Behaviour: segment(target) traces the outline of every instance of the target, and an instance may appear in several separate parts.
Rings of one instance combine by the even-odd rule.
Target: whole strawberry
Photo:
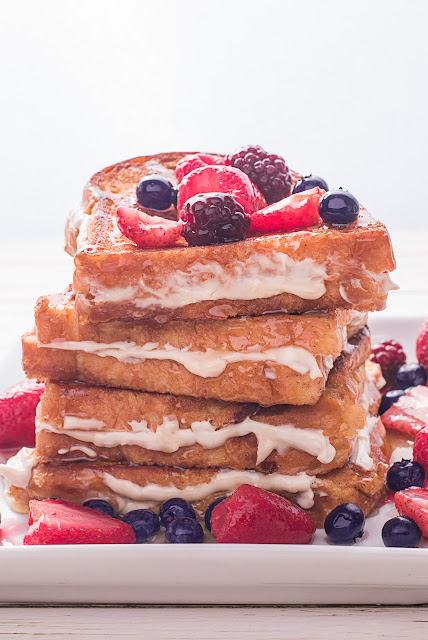
[[[410,487],[410,488],[397,492],[394,497],[396,509],[401,516],[404,516],[414,520],[418,525],[421,530],[424,537],[428,537],[428,490],[420,487]]]
[[[315,525],[311,518],[300,508],[288,500],[278,495],[250,485],[245,484],[239,486],[232,495],[214,507],[211,517],[211,531],[218,543],[281,544],[309,544],[315,531]]]
[[[30,500],[29,530],[23,541],[24,545],[77,544],[116,544],[135,543],[136,537],[134,532],[130,525],[93,509],[61,500],[48,499],[43,501]]]
[[[428,372],[428,320],[426,320],[422,326],[416,342],[416,353],[419,364],[421,364]]]
[[[35,422],[36,408],[39,402],[41,396],[45,389],[45,384],[26,379],[0,394],[0,447],[5,448],[20,447],[24,446],[31,447],[35,445]]]

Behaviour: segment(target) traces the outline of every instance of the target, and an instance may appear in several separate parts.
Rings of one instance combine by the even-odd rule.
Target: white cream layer
[[[350,458],[350,462],[366,471],[372,470],[374,465],[374,461],[370,454],[371,454],[371,449],[370,436],[379,418],[375,416],[369,416],[364,427],[357,432]]]
[[[172,360],[184,366],[190,373],[205,378],[216,377],[222,374],[226,368],[227,364],[245,361],[260,362],[268,362],[286,366],[302,375],[309,373],[311,380],[323,376],[314,355],[302,347],[286,346],[268,349],[264,351],[218,351],[210,348],[205,351],[190,351],[188,347],[180,349],[171,345],[167,344],[162,348],[158,348],[158,343],[147,343],[143,345],[138,345],[134,342],[121,341],[109,343],[101,343],[93,341],[68,341],[57,339],[49,343],[42,343],[38,348],[50,348],[74,351],[81,351],[103,357],[111,356],[122,362],[130,362],[143,361],[148,359],[161,360]],[[324,356],[324,361],[329,369],[334,364],[331,356]]]
[[[162,424],[154,431],[148,428],[146,420],[129,422],[132,431],[95,431],[73,429],[73,419],[78,427],[82,420],[68,415],[64,420],[64,430],[57,429],[45,422],[37,421],[36,425],[37,431],[45,430],[61,434],[65,434],[80,441],[90,443],[98,447],[113,447],[127,445],[134,445],[150,450],[172,453],[183,447],[198,444],[205,449],[212,449],[222,446],[229,438],[240,437],[254,432],[258,442],[257,464],[261,463],[275,450],[281,455],[289,448],[294,448],[308,453],[316,457],[321,463],[326,464],[332,461],[336,452],[329,439],[321,430],[307,428],[301,429],[289,424],[274,426],[259,422],[248,417],[244,421],[216,430],[209,421],[193,422],[189,428],[180,428],[178,420],[175,416],[164,416]]]
[[[76,243],[77,251],[79,251],[85,247],[88,243],[88,226],[90,219],[90,215],[86,214],[81,206],[78,205],[69,212],[68,217],[70,231],[76,236]]]
[[[105,485],[127,504],[131,501],[142,507],[146,507],[175,497],[179,497],[191,502],[202,500],[218,492],[232,493],[240,484],[247,484],[275,492],[288,492],[296,495],[296,501],[302,508],[309,509],[314,505],[314,496],[312,487],[316,485],[317,479],[304,473],[293,476],[288,476],[280,474],[264,474],[254,471],[221,470],[207,483],[189,486],[180,490],[173,484],[166,486],[151,484],[141,486],[128,480],[119,479],[107,473],[102,474]],[[119,500],[119,506],[121,510],[130,508],[122,506]]]
[[[248,300],[268,298],[283,293],[294,294],[304,299],[313,300],[320,298],[326,292],[325,281],[327,275],[326,266],[308,258],[298,261],[279,251],[268,252],[254,252],[246,261],[237,261],[231,270],[226,271],[218,262],[196,262],[185,271],[178,270],[167,278],[163,287],[153,289],[143,276],[137,284],[124,287],[108,288],[101,286],[95,286],[91,281],[91,294],[95,303],[132,301],[139,308],[158,308],[173,309],[204,301],[227,300]]]
[[[15,456],[10,457],[5,464],[0,464],[0,474],[6,479],[6,489],[11,485],[21,488],[26,488],[31,479],[33,468],[39,463],[34,453],[35,449],[23,447]]]

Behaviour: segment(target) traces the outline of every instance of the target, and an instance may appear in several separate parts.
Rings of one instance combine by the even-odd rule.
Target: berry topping
[[[271,233],[291,231],[298,229],[302,229],[320,222],[320,218],[318,212],[318,205],[323,192],[318,188],[296,194],[294,194],[283,200],[258,211],[250,216],[251,222],[251,230],[255,232],[267,233]]]
[[[135,535],[131,527],[127,524],[90,508],[60,500],[47,499],[42,501],[30,500],[29,530],[23,541],[24,545],[73,544],[123,544],[135,542]]]
[[[136,189],[137,202],[144,208],[156,211],[163,211],[169,209],[173,202],[173,186],[171,182],[161,175],[155,174],[145,176],[141,179]]]
[[[35,442],[35,420],[36,408],[39,402],[40,397],[45,389],[45,384],[26,379],[6,390],[0,393],[0,446],[4,448],[24,446],[33,447]]]
[[[408,460],[403,460],[394,463],[387,472],[387,483],[390,489],[394,492],[400,491],[412,487],[422,487],[425,481],[425,472],[423,466],[417,462],[415,462]]]
[[[137,209],[125,207],[118,207],[117,212],[117,223],[122,234],[131,240],[140,247],[145,248],[157,248],[173,245],[181,235],[182,227],[181,222],[173,221],[159,217],[150,215]]]
[[[359,203],[355,196],[344,190],[339,189],[326,192],[321,199],[319,205],[319,214],[325,223],[337,225],[347,225],[353,223],[357,219],[359,211]]]
[[[182,233],[189,245],[193,246],[234,242],[244,239],[251,220],[245,213],[242,206],[236,202],[232,196],[221,193],[197,194],[188,200],[180,212],[180,218],[183,223]]]
[[[395,340],[384,340],[373,346],[371,353],[370,360],[378,363],[381,367],[383,376],[390,385],[394,380],[398,368],[406,362],[406,356],[400,343]]]
[[[386,392],[383,396],[380,404],[378,413],[381,415],[386,411],[396,402],[397,402],[400,397],[405,394],[404,390],[398,389],[400,390],[391,390]]]
[[[328,191],[329,189],[327,182],[322,178],[318,176],[310,174],[310,175],[300,178],[296,183],[293,188],[292,192],[293,194],[309,190],[318,187],[324,191]]]
[[[345,503],[338,506],[329,513],[324,524],[325,533],[330,541],[336,544],[346,544],[357,541],[356,539],[362,537],[364,531],[365,519],[363,512],[359,507],[351,503]]]
[[[159,516],[161,524],[166,528],[174,519],[189,518],[196,519],[196,514],[192,506],[186,501],[180,498],[172,498],[162,504],[159,511]]]
[[[416,363],[408,363],[410,364],[405,364],[398,369],[395,379],[396,386],[401,389],[405,389],[419,385],[426,386],[427,382],[427,374],[423,366]]]
[[[211,517],[213,509],[221,502],[227,498],[225,497],[218,497],[211,502],[207,509],[205,513],[204,519],[206,528],[210,531],[211,531]]]
[[[83,505],[84,506],[95,510],[106,515],[113,517],[115,516],[115,511],[112,505],[107,502],[107,501],[99,499],[89,499],[84,502]]]
[[[150,510],[138,509],[129,512],[123,516],[122,520],[132,527],[135,534],[137,543],[143,543],[150,539],[160,528],[159,516]]]
[[[419,546],[422,534],[421,530],[415,521],[406,517],[398,516],[387,521],[383,527],[382,532],[382,538],[383,542],[386,547],[391,547],[414,548]]]
[[[176,544],[185,543],[203,543],[204,535],[202,527],[193,517],[183,517],[178,519],[174,519],[168,526],[166,530],[166,539],[168,543]]]
[[[311,518],[300,508],[285,498],[256,487],[244,484],[239,486],[233,494],[214,507],[211,517],[211,531],[218,543],[282,544],[306,544],[310,542],[315,531],[315,525]]]
[[[423,325],[418,336],[416,343],[416,355],[419,363],[428,371],[428,320],[426,320]]]
[[[428,537],[428,489],[417,487],[412,487],[396,493],[394,498],[396,508],[401,515],[414,520],[420,528],[424,537]]]
[[[224,159],[216,155],[208,154],[190,154],[185,156],[177,163],[176,170],[176,177],[179,184],[185,176],[193,170],[209,165],[209,166],[216,165],[224,165],[226,164]]]
[[[400,397],[382,416],[382,421],[385,427],[414,437],[428,424],[428,387],[424,386],[417,386],[406,390],[405,394]]]
[[[424,426],[416,435],[413,448],[413,459],[424,467],[426,474],[428,471],[428,426]]]
[[[253,185],[246,174],[232,167],[224,166],[206,166],[195,170],[185,176],[179,186],[177,204],[177,211],[179,212],[183,209],[185,202],[194,196],[206,193],[218,193],[227,194],[233,197],[235,201],[241,205],[246,213],[250,214],[261,207],[262,203],[260,202],[261,194],[255,190]]]
[[[284,159],[280,156],[266,152],[262,147],[257,145],[243,147],[227,157],[227,164],[240,170],[249,176],[250,180],[255,184],[266,199],[267,203],[271,204],[283,199],[289,195],[291,190],[292,179]]]

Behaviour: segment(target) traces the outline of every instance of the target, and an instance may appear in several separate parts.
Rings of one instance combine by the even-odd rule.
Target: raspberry
[[[243,147],[233,154],[230,154],[227,158],[227,164],[239,169],[248,175],[251,180],[258,188],[264,196],[268,204],[272,204],[288,196],[291,191],[292,179],[287,166],[283,158],[277,155],[268,153],[261,147],[257,145]]]
[[[428,320],[426,320],[423,325],[418,336],[416,344],[416,353],[418,361],[428,372]]]
[[[184,224],[182,233],[189,244],[193,246],[233,242],[244,239],[247,230],[250,224],[250,219],[245,213],[243,207],[230,195],[219,193],[211,193],[207,194],[199,194],[187,200],[179,215]]]
[[[406,361],[406,356],[401,345],[396,340],[384,340],[375,345],[372,349],[370,359],[373,361],[378,363],[381,367],[383,375],[388,384],[393,384],[395,375],[401,365],[403,365]]]

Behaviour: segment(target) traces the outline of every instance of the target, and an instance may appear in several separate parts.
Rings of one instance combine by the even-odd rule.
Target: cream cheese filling
[[[321,430],[308,428],[297,428],[290,424],[274,426],[256,421],[249,417],[237,424],[232,424],[217,430],[208,420],[193,422],[189,428],[180,428],[178,420],[175,416],[164,416],[162,424],[157,427],[156,431],[148,428],[145,420],[129,422],[133,431],[96,431],[73,429],[73,419],[77,428],[82,420],[68,415],[64,419],[64,430],[58,429],[45,422],[36,421],[37,432],[45,430],[61,434],[65,434],[82,442],[90,443],[98,447],[137,446],[150,450],[172,453],[183,447],[199,444],[205,449],[212,449],[222,446],[230,438],[239,437],[254,433],[257,438],[257,466],[262,462],[275,450],[281,455],[289,448],[298,449],[316,457],[321,463],[326,464],[334,459],[336,452],[329,439]],[[94,420],[95,424],[101,422]]]
[[[38,463],[37,457],[35,455],[35,449],[24,447],[15,455],[9,458],[5,464],[0,464],[0,474],[6,479],[6,490],[12,485],[21,488],[26,488],[28,485],[31,479],[33,469]]]
[[[181,349],[168,344],[161,348],[153,341],[140,346],[133,342],[120,341],[109,343],[101,343],[93,341],[68,341],[60,339],[56,339],[49,343],[40,344],[38,348],[49,348],[76,351],[81,351],[103,357],[113,357],[122,362],[135,362],[149,359],[160,360],[172,360],[184,366],[190,373],[204,378],[217,377],[223,373],[229,363],[248,361],[255,362],[268,362],[286,366],[302,375],[309,373],[311,379],[323,377],[314,355],[302,347],[286,346],[267,349],[263,351],[220,351],[209,348],[205,351],[190,351],[190,346]],[[331,356],[323,356],[326,366],[330,369],[333,365],[333,360]]]

